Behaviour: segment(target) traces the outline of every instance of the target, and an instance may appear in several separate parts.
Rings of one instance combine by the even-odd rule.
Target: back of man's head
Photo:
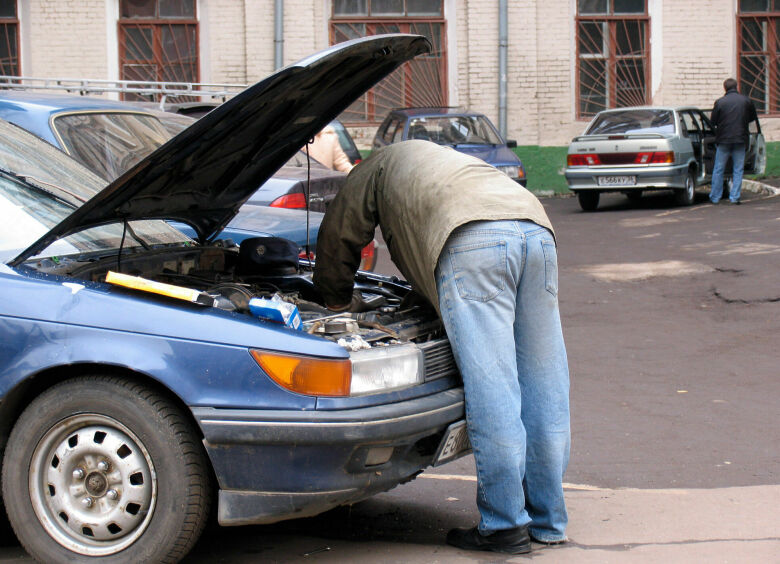
[[[733,78],[728,78],[724,81],[723,86],[725,91],[727,92],[730,90],[736,90],[738,85],[737,81]]]

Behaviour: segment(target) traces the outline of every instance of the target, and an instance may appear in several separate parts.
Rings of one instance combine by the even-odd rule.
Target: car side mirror
[[[516,148],[517,146],[517,141],[515,140],[507,140],[507,146],[510,148]]]

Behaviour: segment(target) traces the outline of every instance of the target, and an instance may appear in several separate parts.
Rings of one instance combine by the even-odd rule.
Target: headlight
[[[337,360],[271,353],[258,350],[250,350],[251,355],[271,379],[281,386],[291,391],[306,395],[342,397],[384,392],[418,384],[424,382],[424,368],[422,351],[413,344],[371,348],[350,353],[350,359]]]
[[[501,166],[497,168],[503,172],[512,179],[519,177],[520,166]]]
[[[392,390],[422,383],[424,379],[424,371],[422,351],[414,345],[403,345],[399,346],[379,347],[350,353],[352,364],[352,377],[350,389],[350,395],[361,395]]]

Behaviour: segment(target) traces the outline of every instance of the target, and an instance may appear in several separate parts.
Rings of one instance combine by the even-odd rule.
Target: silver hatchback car
[[[577,194],[582,209],[588,211],[596,210],[601,192],[622,192],[630,199],[638,199],[644,190],[673,190],[678,205],[689,205],[693,203],[696,186],[710,182],[715,156],[714,129],[705,111],[692,107],[635,107],[602,111],[595,116],[582,135],[573,139],[569,147],[565,175],[570,190]],[[766,164],[766,148],[759,121],[750,123],[750,141],[745,160],[745,174],[762,174]],[[730,161],[725,172],[730,175],[731,167]]]

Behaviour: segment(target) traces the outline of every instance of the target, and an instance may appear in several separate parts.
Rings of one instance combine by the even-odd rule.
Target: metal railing
[[[160,96],[161,109],[169,97],[198,97],[202,100],[207,99],[225,101],[245,89],[248,85],[238,84],[192,83],[180,82],[153,82],[122,80],[79,79],[71,78],[40,78],[0,75],[0,89],[29,90],[53,90],[77,93],[81,95],[113,93]]]

